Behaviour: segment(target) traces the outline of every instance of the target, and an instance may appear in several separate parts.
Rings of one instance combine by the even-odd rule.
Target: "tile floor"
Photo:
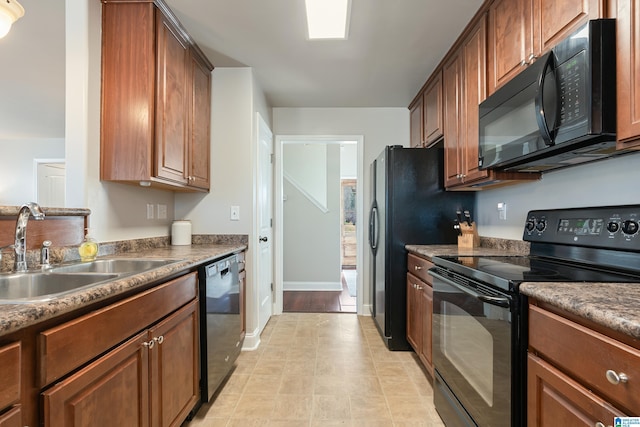
[[[444,426],[433,406],[431,384],[413,352],[389,352],[383,344],[371,318],[343,313],[287,313],[271,318],[261,337],[262,343],[256,351],[243,352],[238,359],[236,368],[215,400],[203,406],[191,422],[184,424],[189,427],[250,426],[309,427],[329,426],[373,427]]]

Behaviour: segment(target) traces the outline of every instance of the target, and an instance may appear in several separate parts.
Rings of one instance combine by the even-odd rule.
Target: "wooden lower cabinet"
[[[22,413],[21,406],[17,404],[17,406],[13,408],[9,411],[4,414],[0,415],[0,427],[23,427],[22,418]]]
[[[408,254],[407,293],[407,339],[429,373],[433,376],[432,345],[432,325],[433,303],[433,291],[431,278],[427,272],[433,265],[430,261],[412,254]]]
[[[179,426],[198,400],[198,344],[197,300],[196,299],[155,326],[138,334],[71,376],[42,393],[43,411],[43,425],[53,427],[66,426]]]
[[[588,321],[581,320],[559,309],[539,305],[535,300],[530,300],[529,310],[529,342],[527,390],[527,415],[529,427],[583,426],[613,426],[614,417],[637,416],[640,405],[640,383],[631,379],[640,376],[640,350],[636,341],[629,337],[630,344],[611,337],[599,325],[587,326]],[[611,375],[621,375],[625,374],[630,380],[617,382],[607,378]],[[624,340],[619,334],[611,331],[612,335]]]
[[[528,427],[559,426],[597,426],[599,422],[606,426],[612,425],[614,416],[626,416],[623,412],[615,408],[611,404],[582,386],[577,382],[537,356],[528,355]]]

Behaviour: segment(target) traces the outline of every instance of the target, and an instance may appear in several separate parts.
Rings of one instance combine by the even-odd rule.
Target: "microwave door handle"
[[[556,123],[557,115],[559,111],[560,97],[561,96],[559,86],[556,81],[555,74],[555,64],[553,51],[547,55],[545,62],[538,79],[538,88],[535,100],[535,110],[537,123],[545,145],[550,146],[554,144],[554,132]],[[552,71],[553,77],[555,84],[556,100],[555,117],[553,119],[553,125],[550,130],[547,120],[548,114],[545,108],[544,89],[547,76],[547,72],[550,68]]]

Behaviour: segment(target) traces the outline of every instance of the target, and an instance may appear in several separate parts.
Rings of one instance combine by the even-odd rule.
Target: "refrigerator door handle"
[[[379,239],[378,209],[376,205],[372,209],[372,236],[371,247],[374,252],[377,250]]]

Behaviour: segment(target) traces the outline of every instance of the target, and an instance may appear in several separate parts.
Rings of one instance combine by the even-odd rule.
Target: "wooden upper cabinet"
[[[605,16],[604,0],[496,0],[489,6],[488,63],[488,77],[487,84],[488,94],[492,94],[495,90],[513,77],[533,61],[554,46],[587,20],[600,18]]]
[[[101,132],[101,179],[132,184],[148,183],[154,187],[183,191],[209,191],[210,74],[213,67],[162,0],[102,0],[102,87]]]
[[[460,111],[462,99],[462,55],[458,52],[454,52],[444,65],[443,70],[444,147],[444,162],[445,184],[446,188],[460,184],[462,176],[462,162],[461,158],[462,148],[462,141],[461,134],[462,121]]]
[[[604,0],[535,0],[534,10],[539,14],[534,21],[535,23],[534,34],[539,36],[538,56],[543,52],[547,51],[568,36],[575,29],[588,20],[593,19],[601,18],[606,16]]]
[[[479,169],[479,105],[486,97],[486,14],[479,22],[462,44],[463,68],[464,72],[463,83],[463,123],[462,134],[465,142],[462,155],[464,167],[464,182],[471,182],[488,177],[489,171]]]
[[[616,38],[617,48],[617,128],[618,148],[622,149],[640,146],[640,17],[640,4],[633,0],[617,0]]]
[[[532,0],[495,0],[489,8],[489,17],[488,21],[489,29],[488,43],[489,47],[488,58],[488,75],[487,86],[490,93],[520,72],[525,63],[534,55],[537,50],[535,46],[532,28],[533,12]]]
[[[424,119],[423,130],[424,144],[428,146],[436,142],[442,138],[444,125],[443,118],[443,99],[442,76],[442,70],[438,69],[432,75],[431,80],[427,85],[424,91],[423,98],[423,115]]]
[[[416,98],[409,108],[410,112],[410,143],[411,147],[416,148],[422,147],[424,145],[423,130],[423,96],[422,94],[417,98]]]
[[[157,62],[158,78],[156,94],[157,98],[156,105],[156,175],[183,184],[187,184],[187,129],[188,117],[185,113],[188,105],[187,81],[188,47],[187,42],[183,39],[170,21],[163,14],[157,13]]]
[[[210,131],[211,109],[211,71],[200,56],[190,53],[190,71],[192,80],[189,111],[190,115],[190,121],[188,141],[190,145],[188,149],[188,170],[187,178],[190,185],[204,189],[209,189],[210,185]]]

